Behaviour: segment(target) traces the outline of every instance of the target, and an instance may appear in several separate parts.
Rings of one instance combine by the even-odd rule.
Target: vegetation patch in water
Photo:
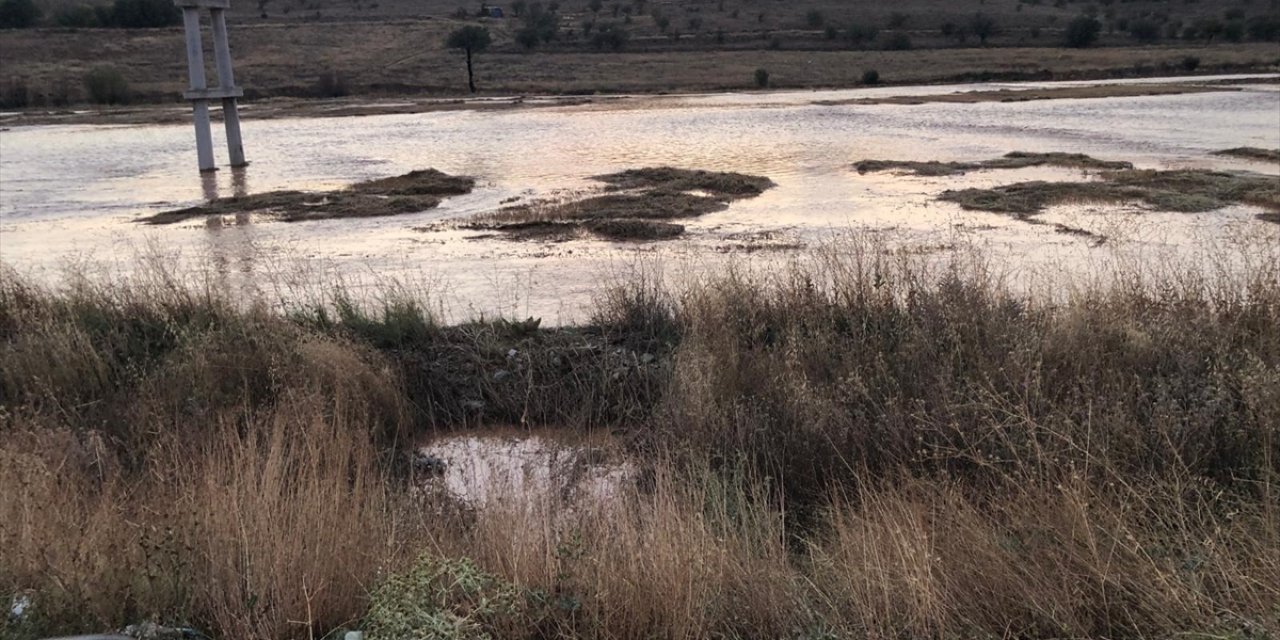
[[[945,191],[938,199],[960,204],[965,209],[1014,214],[1020,218],[1040,213],[1048,206],[1073,202],[1141,202],[1158,211],[1185,212],[1204,212],[1216,210],[1232,204],[1244,204],[1265,208],[1272,212],[1280,211],[1280,178],[1250,173],[1233,173],[1196,170],[1162,171],[1144,170],[1130,170],[1104,173],[1100,182],[1024,182],[987,189],[977,188]],[[1263,213],[1259,219],[1276,222],[1275,216]]]
[[[287,222],[339,218],[388,216],[423,211],[438,206],[442,197],[466,194],[473,189],[475,181],[471,177],[452,176],[434,169],[412,171],[407,174],[357,183],[346,188],[328,192],[278,191],[227,198],[217,198],[201,205],[159,213],[139,219],[142,223],[159,225],[176,223],[191,219],[216,215],[261,214]]]
[[[516,240],[567,240],[588,235],[619,241],[645,241],[671,239],[682,234],[686,227],[668,220],[693,218],[726,209],[731,201],[758,196],[774,184],[769,178],[729,172],[716,172],[659,167],[623,171],[594,177],[608,185],[606,193],[574,199],[543,201],[512,206],[477,218],[462,225],[466,229],[499,231]]]
[[[1087,155],[1057,152],[1041,153],[1013,151],[1000,158],[971,162],[948,162],[930,161],[926,162],[879,160],[863,160],[853,166],[860,174],[893,170],[904,173],[931,177],[959,175],[972,171],[999,169],[1013,169],[1042,166],[1052,166],[1090,170],[1115,170],[1132,169],[1133,165],[1129,162],[1100,160]]]
[[[1265,149],[1254,147],[1238,147],[1214,152],[1214,155],[1228,156],[1251,160],[1280,163],[1280,149]]]

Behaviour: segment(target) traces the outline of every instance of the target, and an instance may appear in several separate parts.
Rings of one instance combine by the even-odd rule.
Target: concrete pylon
[[[175,0],[175,5],[181,8],[183,12],[190,85],[183,97],[192,102],[199,170],[203,172],[216,170],[213,152],[209,110],[209,100],[221,100],[223,109],[230,164],[234,167],[246,165],[236,99],[243,96],[243,91],[235,86],[234,76],[224,13],[230,6],[230,0]],[[209,10],[212,27],[215,61],[218,78],[218,87],[207,87],[203,46],[200,25],[200,12],[203,8]]]

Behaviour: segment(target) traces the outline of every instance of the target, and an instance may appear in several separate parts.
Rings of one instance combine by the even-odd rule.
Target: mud
[[[945,162],[933,161],[923,162],[880,160],[863,160],[853,166],[860,174],[893,170],[899,173],[933,177],[959,175],[972,171],[1051,166],[1089,170],[1113,170],[1132,169],[1133,165],[1129,162],[1100,160],[1087,155],[1057,152],[1037,153],[1013,151],[997,159],[968,162]]]
[[[357,183],[344,189],[326,192],[276,191],[237,197],[217,198],[201,205],[163,212],[141,218],[139,222],[154,225],[172,224],[195,218],[229,215],[257,215],[288,222],[340,218],[358,218],[396,215],[423,211],[438,206],[442,197],[470,193],[475,183],[473,178],[448,175],[433,169],[411,171],[407,174]]]

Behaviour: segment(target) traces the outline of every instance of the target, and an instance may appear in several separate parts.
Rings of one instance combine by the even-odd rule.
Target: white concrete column
[[[235,89],[234,75],[225,20],[225,11],[214,7],[211,12],[213,39],[216,65],[220,89]],[[223,98],[222,103],[224,116],[224,120],[230,163],[234,167],[246,165],[243,148],[236,98]]]
[[[211,17],[213,42],[217,72],[219,80],[219,86],[223,88],[231,88],[235,86],[232,62],[225,20],[225,11],[217,8],[210,9]]]
[[[199,9],[195,7],[184,7],[183,12],[188,61],[190,84],[192,90],[205,90],[207,86],[204,67],[204,56],[200,30]],[[211,171],[216,169],[213,153],[208,104],[207,100],[194,100],[193,104],[195,132],[197,145],[198,164],[200,171]]]
[[[230,163],[231,167],[241,167],[247,165],[243,148],[237,102],[235,98],[224,98],[222,101],[224,121]]]

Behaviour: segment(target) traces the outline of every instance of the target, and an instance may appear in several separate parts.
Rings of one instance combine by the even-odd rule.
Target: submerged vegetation
[[[1156,171],[1151,170],[1131,170],[1103,173],[1099,182],[1026,182],[986,189],[976,188],[948,191],[940,195],[938,199],[959,203],[963,208],[1013,214],[1023,217],[1041,213],[1047,206],[1072,202],[1141,202],[1155,210],[1187,213],[1213,211],[1234,204],[1245,204],[1263,208],[1273,212],[1280,211],[1280,178],[1251,173],[1233,173],[1199,170]]]
[[[588,234],[612,240],[658,240],[676,237],[684,232],[685,226],[668,221],[695,217],[726,209],[733,200],[756,197],[774,185],[768,178],[735,173],[658,167],[629,170],[593,178],[606,184],[606,193],[572,199],[536,202],[508,207],[465,223],[463,228],[500,232],[512,239],[541,239],[564,240]]]
[[[1100,160],[1087,155],[1057,152],[1039,153],[1013,151],[1000,158],[973,162],[949,162],[929,161],[925,162],[874,160],[864,160],[855,164],[854,168],[861,174],[892,170],[899,170],[903,172],[921,176],[944,176],[959,175],[972,171],[1002,169],[1014,169],[1041,166],[1052,166],[1090,170],[1109,170],[1132,169],[1133,165],[1129,162]]]
[[[966,209],[1011,214],[1028,221],[1047,207],[1060,204],[1083,202],[1125,203],[1140,202],[1157,211],[1194,213],[1212,211],[1236,204],[1250,205],[1267,210],[1257,216],[1260,220],[1274,222],[1280,210],[1280,177],[1255,173],[1202,170],[1136,170],[1130,162],[1100,160],[1083,154],[1011,152],[1000,158],[982,161],[938,162],[863,160],[853,166],[860,174],[893,170],[906,174],[935,177],[962,175],[970,171],[1051,166],[1097,171],[1097,180],[1064,182],[1032,181],[987,188],[972,188],[943,191],[937,199],[956,203]],[[1261,149],[1242,148],[1218,152],[1222,155],[1267,159],[1269,152]],[[1061,232],[1090,234],[1081,230],[1056,225]]]
[[[1215,155],[1229,156],[1252,160],[1280,163],[1280,149],[1265,149],[1254,147],[1239,147],[1215,152]]]
[[[440,324],[424,302],[389,292],[375,305],[345,296],[285,306],[180,284],[165,268],[109,284],[84,275],[55,290],[39,287],[8,270],[0,272],[0,563],[0,597],[28,603],[22,616],[0,616],[0,636],[23,639],[117,628],[143,619],[200,629],[216,638],[302,639],[363,627],[372,638],[1018,637],[1022,638],[1261,637],[1280,631],[1280,258],[1272,245],[1184,269],[1125,271],[1066,287],[1068,295],[1013,293],[971,255],[945,266],[854,239],[767,274],[731,269],[675,289],[644,273],[602,295],[590,324],[549,329],[533,319]],[[556,496],[476,508],[418,489],[405,452],[414,435],[485,425],[613,432],[627,444],[642,474],[605,504],[565,504]],[[1239,258],[1251,268],[1216,272]]]
[[[201,205],[159,213],[141,218],[140,222],[157,225],[171,224],[197,218],[225,215],[263,215],[287,222],[340,218],[386,216],[424,211],[438,206],[442,197],[471,193],[475,183],[473,178],[448,175],[434,169],[412,171],[403,175],[357,183],[343,189],[326,192],[278,191],[234,197],[218,198]]]

